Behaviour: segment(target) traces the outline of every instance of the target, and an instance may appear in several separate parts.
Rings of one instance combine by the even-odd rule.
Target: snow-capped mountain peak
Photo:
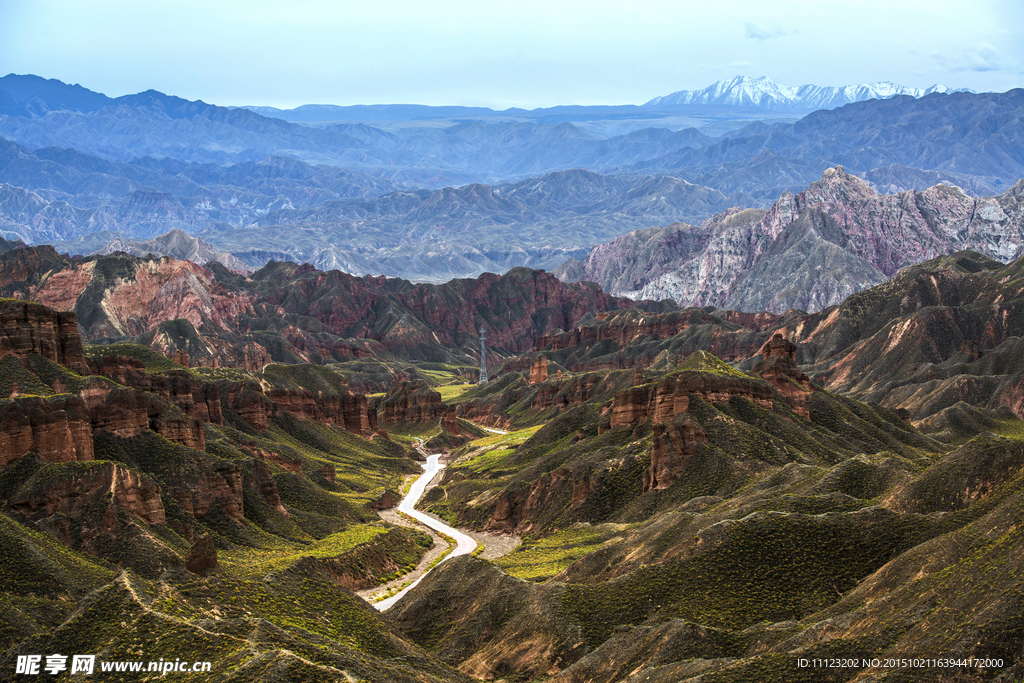
[[[888,81],[835,87],[809,84],[796,87],[780,84],[767,77],[754,78],[745,76],[738,76],[730,80],[719,81],[702,90],[677,92],[650,100],[643,106],[656,107],[687,105],[717,105],[791,111],[808,111],[834,108],[850,103],[873,99],[884,99],[900,95],[907,95],[917,98],[933,93],[974,92],[966,89],[950,89],[945,86],[937,84],[925,89],[902,86]]]

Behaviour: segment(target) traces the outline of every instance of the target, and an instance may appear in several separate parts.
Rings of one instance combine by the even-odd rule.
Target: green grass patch
[[[451,384],[434,387],[441,395],[443,402],[448,403],[457,399],[476,385],[470,384]]]
[[[734,368],[712,354],[705,351],[698,351],[691,354],[678,366],[674,372],[681,372],[690,371],[723,376],[751,379],[752,377]]]
[[[185,367],[143,345],[124,342],[120,343],[88,345],[84,348],[86,358],[97,359],[103,356],[118,355],[125,356],[142,362],[147,372],[156,373],[174,370],[187,370]]]
[[[532,581],[543,581],[561,572],[574,562],[594,551],[619,532],[618,527],[609,525],[589,526],[580,525],[572,528],[557,532],[540,539],[527,539],[511,553],[493,562],[511,576]]]
[[[372,542],[378,535],[388,532],[388,527],[382,524],[360,524],[332,534],[309,545],[281,541],[269,547],[262,547],[255,549],[236,546],[228,550],[219,553],[219,560],[223,567],[231,573],[243,578],[250,578],[285,569],[303,557],[325,558],[338,556],[364,543]]]

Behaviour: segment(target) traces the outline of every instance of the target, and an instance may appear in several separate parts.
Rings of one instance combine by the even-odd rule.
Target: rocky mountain
[[[656,160],[634,164],[631,169],[641,172],[670,171],[680,173],[689,180],[730,193],[739,189],[733,174],[751,164],[764,163],[766,158],[794,173],[802,169],[817,176],[828,166],[841,165],[859,174],[896,164],[918,169],[941,171],[970,176],[1000,192],[1024,175],[1024,168],[1018,154],[1024,90],[1018,89],[999,94],[933,93],[919,99],[904,96],[854,103],[832,110],[817,110],[794,123],[754,124],[727,133],[711,145],[692,150],[682,150]],[[805,184],[815,178],[805,176]]]
[[[597,113],[571,107],[540,113],[407,125],[398,119],[428,112],[398,106],[366,109],[365,114],[393,119],[387,127],[349,119],[305,125],[151,92],[115,98],[35,77],[7,76],[0,83],[10,105],[0,123],[0,171],[0,230],[5,237],[32,243],[57,243],[63,252],[89,254],[116,240],[145,240],[178,228],[257,268],[272,260],[308,261],[317,267],[438,282],[521,266],[549,269],[627,231],[680,222],[699,223],[730,208],[768,207],[784,192],[798,193],[837,163],[888,193],[922,190],[940,183],[957,185],[973,196],[993,196],[1011,187],[1024,173],[1019,157],[1021,94],[933,93],[917,98],[905,94],[815,112],[794,123],[760,121],[713,136],[673,122],[643,118],[648,107],[603,112],[647,122],[642,128],[609,133],[584,126]],[[863,264],[848,264],[864,276]]]
[[[639,304],[607,295],[591,283],[565,285],[550,274],[518,267],[501,276],[486,274],[474,280],[457,280],[441,285],[413,285],[409,281],[367,276],[359,278],[337,271],[322,272],[310,266],[275,261],[248,276],[232,272],[218,262],[208,263],[209,268],[168,257],[135,257],[120,251],[110,255],[71,259],[56,253],[52,247],[20,247],[0,253],[0,295],[40,302],[61,311],[75,311],[84,338],[89,341],[134,340],[168,355],[183,351],[192,366],[260,368],[273,361],[289,363],[344,361],[374,357],[415,359],[478,365],[478,329],[488,328],[488,348],[496,360],[527,349],[536,335],[572,326],[588,313]],[[662,311],[666,306],[647,302],[640,305]]]
[[[721,105],[793,112],[807,112],[825,109],[833,109],[850,103],[901,96],[919,98],[934,93],[973,92],[967,89],[950,89],[937,84],[925,89],[905,87],[889,82],[884,82],[836,87],[832,86],[803,85],[798,87],[782,85],[767,77],[754,78],[743,76],[737,76],[730,80],[719,81],[701,90],[689,91],[684,90],[655,98],[646,103],[644,107],[658,107],[696,105]]]
[[[216,250],[206,242],[196,237],[191,236],[180,230],[174,230],[152,239],[141,241],[115,239],[94,253],[106,255],[121,252],[142,257],[151,254],[158,256],[167,256],[180,261],[189,261],[199,264],[205,264],[211,261],[217,261],[229,269],[241,273],[250,273],[253,269],[229,253]]]
[[[768,209],[729,210],[696,226],[682,225],[636,231],[594,248],[583,262],[569,261],[554,272],[567,281],[592,280],[616,295],[650,299],[670,298],[684,306],[713,306],[751,312],[768,311],[780,313],[791,308],[814,312],[839,303],[854,293],[885,281],[902,268],[936,256],[969,248],[1004,262],[1017,257],[1024,246],[1023,181],[996,197],[972,198],[957,188],[940,184],[923,192],[906,192],[893,195],[878,194],[868,184],[837,167],[796,195],[786,193]]]

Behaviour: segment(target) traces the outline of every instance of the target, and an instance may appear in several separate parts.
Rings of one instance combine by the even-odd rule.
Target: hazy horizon
[[[211,7],[196,1],[135,3],[107,0],[86,5],[48,0],[10,0],[0,5],[0,70],[59,79],[115,97],[149,89],[226,106],[271,106],[286,109],[306,104],[412,104],[534,108],[560,105],[637,104],[680,90],[695,90],[737,75],[766,76],[782,84],[835,86],[886,81],[920,89],[939,83],[948,87],[1001,92],[1024,84],[1024,4],[1008,0],[993,0],[968,7],[954,3],[869,1],[850,7],[798,1],[769,5],[747,1],[697,9],[664,0],[635,3],[526,2],[513,7],[495,7],[461,0],[428,4],[398,0],[386,4],[365,2],[222,2]]]

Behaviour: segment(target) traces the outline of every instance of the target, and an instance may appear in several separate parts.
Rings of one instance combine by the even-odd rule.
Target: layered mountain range
[[[767,207],[785,192],[798,193],[836,163],[888,193],[925,189],[939,183],[956,185],[972,196],[991,196],[1010,188],[1024,173],[1019,151],[1022,94],[916,93],[863,101],[813,113],[794,123],[762,121],[722,133],[660,123],[623,133],[601,133],[581,126],[588,112],[560,108],[557,121],[543,116],[382,127],[351,121],[305,125],[152,92],[113,98],[55,81],[13,75],[0,79],[5,104],[0,122],[0,231],[30,243],[70,242],[59,247],[73,253],[93,253],[114,240],[148,239],[173,229],[185,230],[256,269],[271,259],[307,261],[317,266],[437,282],[520,266],[552,268],[567,258],[582,258],[593,245],[634,229],[679,222],[696,223],[730,208]]]
[[[58,309],[75,311],[83,338],[90,342],[130,340],[148,345],[165,354],[184,353],[192,366],[259,368],[273,361],[287,363],[347,361],[369,357],[477,364],[479,326],[488,328],[489,348],[494,360],[526,350],[536,335],[573,326],[589,312],[640,305],[651,310],[670,310],[675,306],[610,297],[592,283],[564,284],[548,273],[518,267],[501,276],[486,274],[472,280],[454,280],[443,285],[416,285],[404,280],[365,276],[358,278],[336,270],[327,272],[289,262],[273,262],[246,277],[230,271],[217,261],[204,266],[168,257],[132,256],[122,252],[83,259],[60,256],[50,246],[31,247],[3,241],[0,247],[0,295],[39,302]]]
[[[880,195],[862,180],[836,166],[801,193],[785,194],[768,209],[729,210],[695,226],[682,224],[633,232],[594,248],[584,261],[569,261],[554,272],[565,281],[593,280],[613,294],[643,299],[669,298],[685,306],[712,306],[752,312],[765,311],[781,313],[791,308],[814,312],[842,302],[847,296],[888,279],[902,268],[942,254],[970,248],[1005,263],[1019,256],[1024,246],[1024,180],[997,197],[972,198],[954,186],[938,185],[922,192],[910,191],[893,195]]]

